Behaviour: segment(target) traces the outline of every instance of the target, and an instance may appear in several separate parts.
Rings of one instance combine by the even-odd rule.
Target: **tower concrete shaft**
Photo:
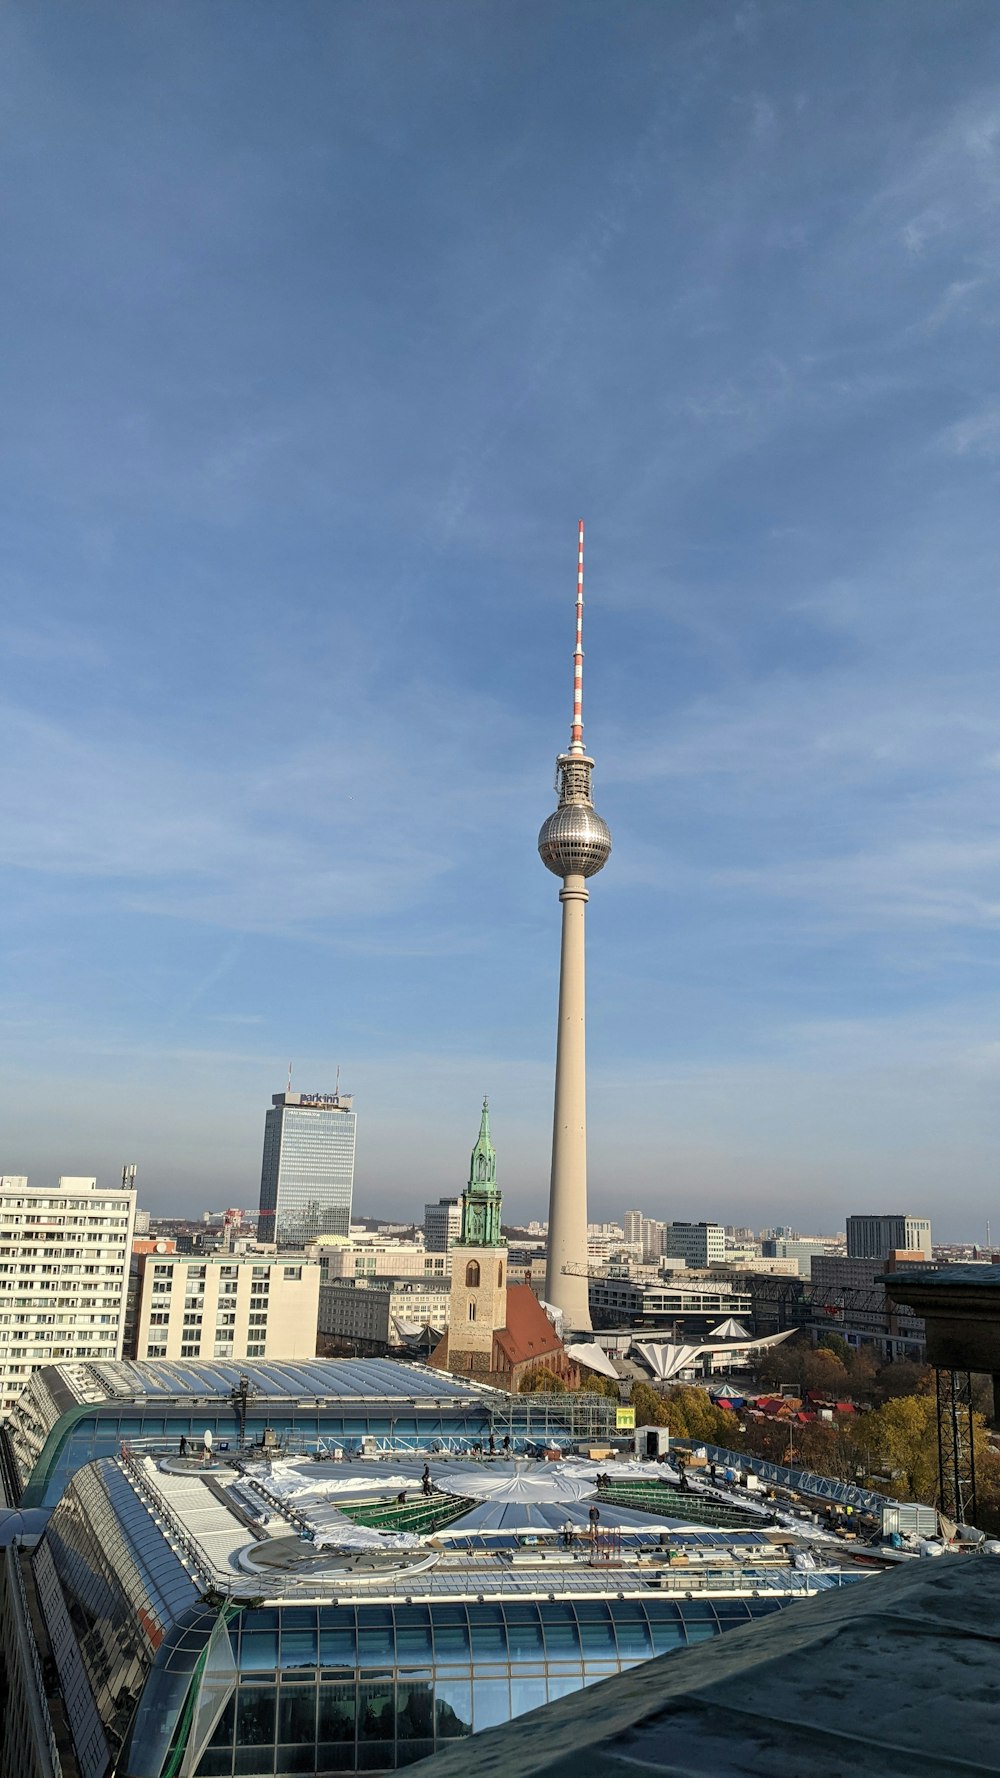
[[[587,1329],[591,1326],[588,1291],[585,994],[585,907],[589,896],[585,881],[604,867],[612,849],[609,828],[595,810],[590,792],[594,761],[584,752],[582,702],[583,522],[579,528],[573,703],[569,750],[557,758],[558,807],[542,826],[537,844],[545,866],[562,879],[560,897],[563,910],[546,1287],[546,1300],[565,1314],[567,1328]]]
[[[546,1300],[564,1312],[568,1329],[590,1329],[588,1278],[578,1270],[587,1266],[586,1036],[585,1031],[585,910],[589,895],[583,875],[576,874],[566,877],[559,897],[562,904],[562,930],[546,1282]]]

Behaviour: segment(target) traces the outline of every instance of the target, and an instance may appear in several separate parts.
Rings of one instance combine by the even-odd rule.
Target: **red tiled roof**
[[[495,1340],[510,1366],[545,1357],[560,1351],[562,1346],[553,1326],[530,1286],[522,1284],[507,1286],[506,1326],[495,1333]]]

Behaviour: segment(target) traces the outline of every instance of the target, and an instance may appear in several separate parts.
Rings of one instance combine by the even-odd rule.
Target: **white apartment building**
[[[9,1412],[34,1370],[59,1361],[116,1360],[122,1357],[125,1292],[136,1205],[135,1189],[99,1189],[95,1178],[62,1176],[56,1186],[30,1187],[24,1176],[0,1176],[0,1415]]]
[[[343,1278],[366,1277],[410,1277],[451,1278],[452,1250],[429,1251],[420,1243],[389,1240],[378,1235],[362,1235],[344,1239],[322,1237],[307,1247],[307,1253],[319,1261],[322,1268],[322,1284]]]
[[[705,1267],[725,1263],[726,1255],[724,1226],[705,1222],[673,1222],[667,1226],[665,1253],[670,1257],[682,1259],[687,1267]]]
[[[316,1355],[320,1265],[302,1255],[163,1254],[153,1253],[139,1255],[132,1357],[143,1360],[214,1359],[307,1359]]]

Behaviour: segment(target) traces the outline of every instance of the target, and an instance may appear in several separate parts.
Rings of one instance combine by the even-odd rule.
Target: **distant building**
[[[665,1252],[668,1257],[682,1258],[687,1267],[704,1267],[724,1262],[726,1257],[724,1226],[706,1222],[673,1222],[667,1226]]]
[[[790,1259],[795,1261],[800,1275],[809,1278],[811,1262],[814,1257],[823,1257],[830,1253],[831,1243],[800,1238],[769,1237],[762,1240],[762,1258],[779,1260]]]
[[[300,1255],[163,1254],[155,1251],[139,1255],[134,1341],[128,1356],[141,1360],[233,1360],[252,1359],[289,1360],[315,1357],[316,1348],[320,1276],[319,1264]]]
[[[686,1340],[692,1335],[702,1337],[723,1318],[744,1316],[750,1312],[750,1299],[747,1293],[719,1280],[687,1284],[672,1281],[652,1282],[622,1277],[590,1277],[589,1288],[591,1314],[596,1329],[623,1329],[627,1328],[667,1330],[678,1338]]]
[[[0,1176],[0,1416],[9,1413],[32,1374],[45,1366],[66,1361],[115,1361],[122,1357],[127,1279],[136,1204],[135,1189],[107,1189],[90,1177],[60,1177],[56,1186],[31,1187],[25,1176]]]
[[[654,1261],[666,1253],[667,1224],[657,1219],[642,1217],[639,1241],[644,1259]]]
[[[451,1275],[452,1251],[429,1251],[419,1242],[394,1240],[374,1234],[370,1235],[353,1235],[348,1239],[322,1237],[307,1246],[306,1251],[317,1259],[322,1269],[322,1282],[355,1277],[417,1277],[446,1278]]]
[[[361,1356],[379,1356],[419,1344],[421,1334],[429,1328],[435,1331],[434,1345],[449,1323],[451,1279],[404,1277],[358,1277],[322,1283],[319,1292],[319,1329],[321,1350],[326,1355],[345,1348]]]
[[[272,1109],[266,1113],[257,1238],[284,1248],[302,1249],[306,1242],[322,1234],[349,1234],[350,1227],[356,1140],[356,1117],[349,1094],[303,1094],[287,1092],[272,1096]]]
[[[893,1251],[916,1253],[929,1260],[932,1256],[931,1225],[929,1219],[905,1215],[852,1215],[847,1218],[847,1258],[884,1260]]]
[[[805,1323],[814,1339],[825,1333],[838,1333],[851,1346],[874,1345],[886,1359],[909,1358],[921,1363],[925,1355],[925,1328],[923,1320],[908,1310],[891,1304],[878,1280],[887,1271],[924,1263],[924,1255],[918,1251],[892,1253],[877,1259],[819,1255],[811,1261],[811,1312]]]
[[[137,1209],[135,1214],[134,1225],[134,1232],[136,1236],[142,1236],[149,1233],[150,1223],[150,1212],[147,1210]]]
[[[442,1197],[435,1203],[426,1203],[424,1217],[424,1243],[427,1251],[446,1252],[460,1236],[462,1210],[460,1197]]]

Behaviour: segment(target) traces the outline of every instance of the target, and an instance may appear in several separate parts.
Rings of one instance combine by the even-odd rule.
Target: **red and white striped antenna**
[[[583,626],[584,548],[584,523],[581,518],[578,529],[578,560],[576,606],[576,634],[574,658],[573,711],[571,730],[570,752],[580,754],[584,753],[582,704],[583,664],[582,630]]]

